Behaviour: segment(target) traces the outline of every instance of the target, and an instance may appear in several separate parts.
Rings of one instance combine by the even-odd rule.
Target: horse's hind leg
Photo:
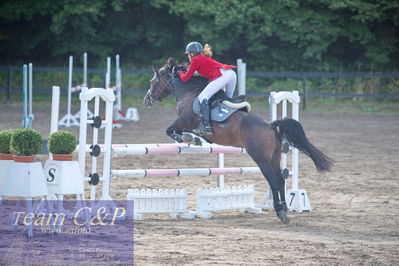
[[[277,172],[272,165],[272,157],[271,152],[275,156],[273,149],[269,147],[270,156],[265,156],[265,152],[263,145],[257,146],[248,145],[246,148],[247,152],[259,167],[262,173],[266,179],[269,185],[272,192],[275,211],[279,219],[285,223],[288,223],[287,211],[287,207],[285,203],[285,181],[280,172],[278,172],[280,168],[279,167]]]
[[[258,164],[260,168],[262,173],[266,178],[269,184],[273,196],[274,208],[277,215],[279,219],[285,223],[288,223],[289,221],[287,214],[287,207],[285,203],[285,197],[284,193],[286,192],[281,193],[281,187],[283,187],[283,192],[284,190],[285,184],[281,182],[281,177],[283,182],[284,182],[284,180],[281,175],[275,174],[273,170],[270,162],[266,161]]]
[[[285,183],[286,185],[285,179],[282,174],[282,172],[280,166],[281,153],[281,149],[280,145],[277,145],[272,158],[272,165],[273,171],[277,180],[279,196],[280,200],[277,204],[280,205],[277,209],[281,209],[280,214],[280,215],[285,217],[279,219],[285,220],[288,224],[289,220],[287,216],[288,212],[287,204],[286,206],[286,202]],[[275,205],[276,207],[276,202]]]
[[[288,222],[287,211],[286,205],[281,201],[285,201],[284,188],[284,180],[281,175],[279,165],[279,161],[273,161],[274,157],[278,158],[280,146],[279,142],[275,135],[275,132],[269,128],[267,124],[265,124],[263,120],[253,117],[248,118],[250,119],[243,120],[241,125],[242,131],[242,138],[245,145],[244,145],[248,154],[255,162],[259,167],[262,173],[268,182],[273,196],[274,208],[279,219],[286,223]]]

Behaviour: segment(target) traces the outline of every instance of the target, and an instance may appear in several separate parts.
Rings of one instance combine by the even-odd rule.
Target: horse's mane
[[[177,87],[184,87],[185,90],[197,90],[200,92],[208,84],[208,80],[205,78],[201,76],[192,76],[189,81],[185,82],[182,81],[178,75],[178,72],[181,71],[186,72],[188,67],[186,64],[178,64],[178,62],[173,58],[169,58],[166,63],[160,70],[160,72],[164,71],[168,73],[172,76],[173,74],[173,81]]]

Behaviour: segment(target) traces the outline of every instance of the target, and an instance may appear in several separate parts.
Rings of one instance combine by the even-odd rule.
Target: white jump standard
[[[112,89],[93,88],[89,89],[83,87],[80,94],[81,106],[81,110],[79,138],[79,161],[81,169],[81,173],[85,180],[89,179],[91,186],[91,194],[90,199],[95,200],[96,186],[99,181],[103,181],[102,200],[112,200],[109,194],[110,184],[111,149],[112,141],[112,120],[113,104],[115,100],[115,96]],[[86,158],[87,124],[93,124],[93,146],[98,145],[98,131],[102,124],[105,124],[104,147],[103,176],[101,179],[97,173],[97,157],[92,155],[92,166],[91,173],[87,176],[85,172]],[[88,120],[87,115],[88,103],[93,99],[95,100],[94,115],[94,119]],[[100,98],[104,101],[106,106],[105,117],[105,121],[103,121],[99,115]]]
[[[287,206],[291,211],[301,212],[304,211],[312,211],[306,190],[302,189],[298,189],[298,149],[290,146],[283,140],[280,168],[283,170],[283,176],[286,178],[291,175],[292,179],[292,188],[286,192]],[[299,121],[299,109],[300,97],[298,91],[289,92],[283,91],[281,92],[271,92],[269,99],[269,120],[272,122],[278,119],[278,107],[281,102],[281,118],[287,117],[287,102],[291,103],[292,107],[292,118]],[[265,208],[273,206],[273,200],[269,192],[261,200],[258,204],[259,207]],[[287,168],[287,154],[290,150],[292,154],[291,161],[292,170],[290,172]]]
[[[72,85],[73,65],[73,56],[69,56],[69,61],[68,82],[68,88],[67,94],[68,92],[67,105],[67,114],[61,118],[59,122],[59,126],[71,127],[72,126],[79,126],[79,122],[76,116],[72,114],[71,110],[72,92]],[[86,56],[83,58],[87,59],[87,55],[85,54]],[[88,86],[86,85],[84,84],[84,86]]]
[[[116,63],[115,74],[115,86],[112,86],[111,81],[111,57],[107,57],[107,70],[105,76],[105,88],[112,88],[116,96],[113,113],[114,117],[113,126],[116,127],[122,127],[122,124],[118,123],[119,120],[132,121],[139,121],[139,114],[137,108],[131,107],[127,109],[126,113],[123,112],[122,107],[122,70],[120,67],[120,56],[116,54],[115,59]]]

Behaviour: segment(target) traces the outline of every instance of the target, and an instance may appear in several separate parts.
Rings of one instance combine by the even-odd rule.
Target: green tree
[[[1,23],[0,38],[2,44],[0,50],[1,58],[1,65],[22,60],[39,60],[54,65],[54,63],[64,64],[66,56],[70,54],[81,54],[88,51],[91,59],[95,61],[116,53],[138,65],[147,64],[155,60],[177,52],[176,42],[180,42],[184,26],[179,17],[169,14],[165,7],[155,7],[152,1],[136,0],[104,0],[92,1],[62,0],[58,1],[44,0],[35,1],[25,0],[7,1],[0,5],[0,19]]]
[[[209,43],[214,49],[215,58],[228,63],[234,63],[237,58],[241,57],[249,64],[250,70],[287,71],[397,71],[399,54],[399,0],[393,0],[246,0],[187,0],[183,1],[167,0],[100,0],[94,1],[60,0],[56,1],[46,0],[8,0],[0,3],[0,65],[13,64],[30,61],[51,65],[64,65],[69,54],[81,55],[84,51],[89,53],[90,61],[103,63],[105,56],[120,54],[125,62],[135,66],[148,67],[152,63],[161,64],[170,56],[180,56],[187,42],[195,40],[204,43]]]
[[[317,71],[356,70],[366,71],[388,69],[398,69],[397,58],[399,53],[398,32],[399,19],[398,21],[399,2],[387,0],[378,1],[366,0],[337,0],[333,1],[289,0],[266,1],[260,0],[241,1],[237,0],[221,0],[185,1],[157,0],[158,5],[166,5],[176,14],[183,17],[187,23],[185,35],[190,38],[196,38],[201,41],[213,44],[217,55],[233,59],[243,56],[252,67],[267,70]]]

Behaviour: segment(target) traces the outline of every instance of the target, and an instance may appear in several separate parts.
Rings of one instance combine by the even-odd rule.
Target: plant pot
[[[72,161],[73,157],[73,155],[71,154],[52,154],[53,158],[53,160],[60,161]]]
[[[21,156],[13,155],[13,158],[15,162],[22,162],[27,163],[34,162],[35,156]]]
[[[13,160],[14,158],[13,159],[13,154],[0,154],[0,160]]]

